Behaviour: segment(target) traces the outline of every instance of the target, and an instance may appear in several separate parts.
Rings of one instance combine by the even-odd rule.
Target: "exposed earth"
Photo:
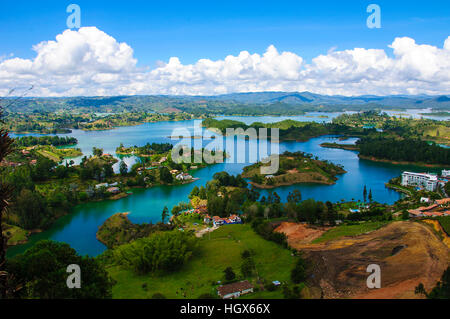
[[[422,298],[414,293],[414,289],[421,282],[428,291],[436,285],[450,261],[449,249],[430,228],[418,222],[398,221],[389,224],[375,231],[354,237],[344,237],[320,244],[311,244],[311,242],[326,230],[310,228],[302,224],[284,223],[278,227],[277,231],[285,232],[288,237],[288,241],[291,246],[304,252],[306,258],[312,262],[312,274],[309,280],[315,298],[354,298],[363,299],[368,298],[385,299]],[[366,270],[369,264],[378,264],[381,269],[381,289],[367,289],[366,281],[369,274]]]

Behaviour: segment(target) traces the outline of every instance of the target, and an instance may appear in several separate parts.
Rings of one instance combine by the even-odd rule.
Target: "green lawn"
[[[28,238],[28,232],[25,230],[19,227],[12,225],[4,225],[4,229],[3,234],[8,238],[7,243],[7,244],[11,246],[19,244],[18,243],[26,241]]]
[[[331,229],[326,232],[320,237],[314,240],[312,243],[322,243],[342,237],[351,236],[357,236],[371,231],[376,230],[389,223],[385,221],[378,221],[376,222],[364,222],[360,224],[356,225],[344,225]]]
[[[210,240],[208,234],[200,239],[198,251],[179,271],[169,274],[153,274],[142,276],[136,275],[132,271],[123,269],[117,266],[109,267],[108,270],[113,279],[117,281],[113,289],[113,298],[150,298],[155,293],[160,292],[168,298],[184,298],[182,291],[186,292],[186,298],[197,298],[204,293],[216,294],[217,285],[213,283],[223,279],[223,270],[230,265],[237,275],[239,280],[247,279],[255,283],[257,277],[249,278],[243,278],[240,274],[240,267],[242,263],[241,252],[247,249],[253,250],[257,271],[260,277],[269,281],[277,280],[290,283],[290,273],[295,264],[296,258],[291,256],[291,252],[272,242],[265,240],[252,231],[250,225],[243,225],[226,225],[211,233]],[[261,290],[251,295],[246,298],[282,298],[281,289],[271,292]],[[142,287],[146,283],[146,288]]]

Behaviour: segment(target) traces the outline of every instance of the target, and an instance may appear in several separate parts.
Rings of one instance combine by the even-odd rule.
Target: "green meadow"
[[[113,298],[150,298],[156,293],[162,294],[167,298],[196,298],[205,293],[217,296],[216,290],[218,286],[217,282],[225,280],[223,270],[231,266],[236,274],[236,280],[250,280],[257,288],[255,293],[245,297],[272,298],[283,298],[281,287],[272,292],[261,289],[262,285],[257,283],[259,278],[259,282],[270,282],[277,280],[283,283],[291,284],[290,273],[294,266],[297,257],[293,256],[291,251],[277,244],[263,239],[253,231],[250,225],[242,224],[223,226],[217,230],[199,239],[199,247],[191,258],[180,270],[173,273],[157,273],[145,275],[138,275],[130,270],[115,266],[109,266],[108,271],[116,283],[113,289]],[[255,271],[251,278],[244,278],[240,270],[243,260],[240,254],[245,250],[250,250],[253,254],[253,258],[255,262]]]
[[[326,232],[320,237],[314,240],[312,243],[322,243],[330,241],[338,238],[345,237],[351,237],[356,236],[372,231],[376,230],[382,227],[389,222],[383,221],[376,221],[374,222],[364,222],[360,224],[352,225],[342,225],[331,229]]]

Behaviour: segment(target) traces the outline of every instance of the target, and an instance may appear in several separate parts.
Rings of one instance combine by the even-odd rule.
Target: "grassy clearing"
[[[224,226],[208,235],[199,240],[199,247],[195,255],[179,271],[169,274],[153,274],[142,276],[116,266],[108,268],[109,273],[117,283],[113,288],[113,298],[149,298],[156,293],[161,293],[168,298],[196,298],[205,293],[216,295],[217,281],[223,280],[223,270],[230,265],[235,272],[239,280],[247,279],[256,284],[256,275],[251,278],[243,278],[240,272],[242,261],[241,253],[246,249],[253,250],[257,274],[263,279],[270,281],[278,280],[282,282],[290,282],[290,273],[296,261],[296,257],[292,257],[290,251],[272,242],[264,240],[253,231],[250,225],[230,225]],[[259,290],[247,298],[282,298],[281,288],[273,292]]]
[[[7,243],[9,246],[13,246],[27,241],[28,239],[28,232],[25,230],[19,227],[11,225],[4,225],[4,229],[3,234],[8,238]]]
[[[343,237],[349,237],[356,236],[372,231],[376,230],[386,225],[389,222],[383,221],[378,221],[376,222],[366,222],[356,225],[344,225],[331,229],[326,232],[320,237],[314,240],[312,243],[322,243],[326,242]]]

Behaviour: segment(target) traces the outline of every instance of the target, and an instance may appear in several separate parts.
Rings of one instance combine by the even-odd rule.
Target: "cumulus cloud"
[[[166,62],[160,62],[154,70],[138,68],[131,47],[125,43],[119,43],[114,38],[94,27],[84,27],[77,31],[67,30],[57,36],[54,41],[44,41],[32,47],[36,53],[35,59],[7,58],[0,59],[0,93],[7,93],[11,88],[35,85],[33,95],[42,96],[165,94],[210,95],[237,92],[273,91],[307,91],[323,94],[357,95],[368,94],[384,95],[397,94],[450,94],[450,35],[445,41],[442,48],[423,44],[417,44],[414,39],[406,37],[397,38],[385,49],[375,49],[355,48],[351,50],[338,51],[334,48],[306,63],[302,57],[293,52],[280,52],[271,44],[263,54],[242,51],[236,56],[229,55],[222,60],[199,59],[195,64],[183,64],[178,57],[172,57]]]

